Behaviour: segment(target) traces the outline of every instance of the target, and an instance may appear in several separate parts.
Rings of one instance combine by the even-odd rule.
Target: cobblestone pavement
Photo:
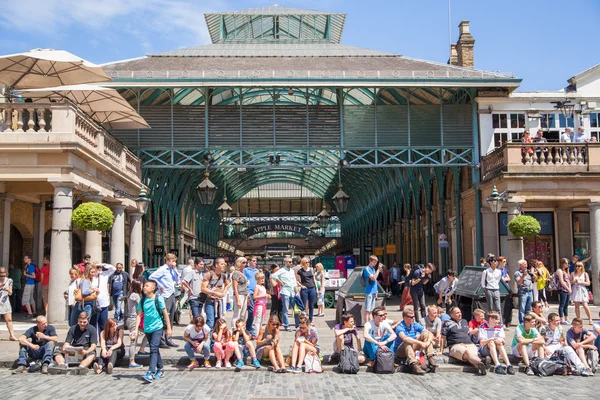
[[[593,388],[597,386],[600,378],[566,377],[561,376],[544,378],[527,376],[521,373],[514,376],[499,376],[492,374],[483,377],[468,373],[455,373],[431,374],[421,377],[406,374],[382,375],[361,372],[357,375],[343,375],[327,372],[320,375],[308,374],[275,374],[264,371],[251,371],[236,373],[229,371],[194,372],[182,371],[168,371],[163,378],[150,384],[142,383],[142,372],[117,372],[111,376],[55,376],[35,374],[12,375],[4,369],[0,374],[0,385],[3,399],[19,399],[54,400],[71,398],[86,399],[203,399],[224,400],[267,399],[271,400],[288,399],[333,399],[337,400],[354,399],[385,400],[400,399],[521,399],[594,398]]]

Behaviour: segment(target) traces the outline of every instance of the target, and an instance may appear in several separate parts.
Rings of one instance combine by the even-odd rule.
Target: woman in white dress
[[[593,325],[593,323],[588,305],[589,299],[588,287],[590,286],[590,281],[589,276],[585,271],[583,262],[576,262],[574,272],[571,273],[570,279],[573,286],[571,298],[575,305],[576,318],[580,318],[580,306],[582,303],[590,325]]]
[[[9,333],[9,337],[11,341],[17,341],[18,339],[14,334],[12,320],[12,308],[10,302],[10,296],[12,295],[13,287],[13,283],[12,279],[8,278],[8,273],[6,267],[0,267],[0,313],[4,318]]]

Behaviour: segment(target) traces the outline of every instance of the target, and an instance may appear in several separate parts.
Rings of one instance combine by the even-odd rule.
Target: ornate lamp
[[[338,190],[336,194],[334,195],[332,199],[335,205],[338,214],[342,214],[347,212],[348,203],[350,198],[350,196],[346,194],[343,190],[343,186],[340,182],[338,185]]]
[[[140,213],[145,215],[146,213],[151,200],[149,198],[147,192],[144,188],[142,188],[138,196],[135,200],[137,209]]]
[[[240,234],[242,231],[244,227],[244,223],[241,219],[238,212],[237,217],[233,222],[232,224],[234,233],[236,234]]]
[[[486,198],[486,200],[492,212],[498,214],[501,212],[502,208],[503,205],[506,200],[504,196],[498,192],[496,186],[494,186],[493,190],[490,197]]]
[[[204,180],[198,185],[196,189],[199,195],[200,201],[202,205],[209,205],[213,203],[217,192],[217,188],[210,180],[208,170],[204,175]]]
[[[223,203],[218,207],[217,211],[219,214],[222,221],[229,219],[231,217],[233,209],[228,205],[227,201],[227,197],[225,196],[223,200]]]
[[[327,213],[325,202],[323,202],[323,208],[322,210],[317,216],[319,222],[319,226],[322,228],[326,228],[329,224],[331,216],[330,215],[328,211]]]

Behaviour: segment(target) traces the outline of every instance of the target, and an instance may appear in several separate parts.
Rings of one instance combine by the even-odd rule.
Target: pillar
[[[524,257],[523,252],[523,239],[516,237],[508,229],[508,248],[507,261],[508,269],[511,279],[510,283],[513,293],[517,293],[517,286],[516,281],[514,278],[514,273],[519,269],[518,265],[518,261]],[[521,214],[521,203],[517,201],[509,201],[507,205],[508,206],[507,219],[507,223]],[[519,300],[515,297],[514,301],[516,302]]]
[[[102,231],[85,231],[85,253],[91,255],[91,262],[102,262]],[[89,195],[85,198],[91,202],[96,202],[101,203],[103,199],[103,196],[97,195]]]
[[[72,192],[73,183],[69,182],[59,182],[53,183],[54,191],[52,222],[52,228],[51,251],[50,260],[52,268],[49,284],[49,308],[47,317],[49,323],[61,323],[65,321],[66,301],[63,294],[70,282],[70,278],[68,272],[72,265],[72,213],[73,209]]]
[[[137,212],[129,213],[130,219],[130,235],[129,252],[130,260],[135,259],[139,262],[143,262],[144,253],[142,233],[142,222],[143,214]],[[133,274],[133,268],[130,267],[130,274]]]
[[[432,215],[432,208],[431,204],[426,204],[426,213],[427,235],[427,241],[426,245],[427,253],[427,261],[432,262],[434,261],[433,252],[433,238]]]
[[[486,206],[481,207],[483,235],[483,248],[486,255],[489,253],[493,253],[500,257],[499,240],[498,214],[492,212],[490,208]],[[480,261],[477,258],[476,262]]]
[[[462,225],[461,194],[458,189],[454,191],[455,201],[455,221],[456,229],[455,233],[456,249],[456,264],[454,268],[457,273],[461,272],[463,268],[463,253],[462,234],[463,236]]]
[[[558,252],[559,258],[566,257],[570,259],[573,252],[573,232],[572,213],[572,209],[556,209],[557,222],[557,226],[561,228],[556,230],[557,234]],[[554,270],[555,266],[549,266]],[[590,218],[591,220],[591,213]]]
[[[116,263],[123,263],[124,267],[128,263],[125,259],[125,207],[122,205],[116,205],[111,207],[114,217],[114,222],[111,230],[110,245],[110,260],[111,264],[116,265]]]
[[[34,218],[33,246],[33,258],[38,265],[41,265],[43,261],[44,251],[45,218],[45,208],[44,203],[42,200],[40,204],[33,204]]]
[[[446,228],[445,203],[445,199],[442,193],[441,195],[438,195],[439,219],[439,230],[440,234],[447,234]],[[445,276],[448,269],[447,266],[447,248],[440,248],[440,276]]]
[[[185,253],[184,233],[180,232],[178,235],[178,241],[177,239],[178,245],[178,250],[179,254],[178,255],[178,259],[180,264],[187,264],[187,257]]]
[[[10,237],[11,215],[11,205],[15,198],[7,193],[2,193],[4,194],[0,194],[1,220],[2,234],[0,238],[0,249],[1,259],[2,265],[8,268],[9,263],[10,245]]]
[[[589,203],[590,213],[590,249],[592,268],[590,279],[592,284],[592,289],[594,296],[593,304],[597,306],[600,305],[600,230],[600,203]]]

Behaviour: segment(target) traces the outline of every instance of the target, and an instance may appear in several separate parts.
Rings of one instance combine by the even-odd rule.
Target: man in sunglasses
[[[396,356],[402,358],[406,358],[409,366],[412,372],[417,375],[423,375],[427,372],[422,369],[419,362],[416,357],[416,351],[420,351],[424,352],[433,371],[438,366],[434,359],[433,338],[433,334],[427,330],[415,320],[415,314],[413,306],[406,306],[403,310],[403,321],[399,323],[395,329],[397,337],[394,343],[394,349],[396,349]]]
[[[364,325],[364,337],[365,341],[363,351],[366,356],[370,361],[368,366],[372,366],[378,349],[382,349],[384,351],[391,351],[391,346],[397,336],[389,323],[386,321],[387,317],[386,307],[380,306],[373,308],[372,315],[373,318]]]

